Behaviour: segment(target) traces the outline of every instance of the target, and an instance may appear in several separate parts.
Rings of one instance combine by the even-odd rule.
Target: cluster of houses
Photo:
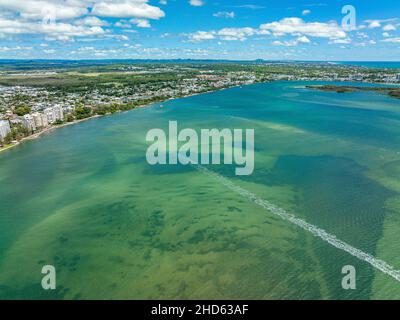
[[[42,130],[64,119],[65,114],[73,113],[78,102],[87,105],[104,105],[129,103],[137,101],[147,100],[153,97],[175,97],[203,91],[212,88],[219,88],[252,83],[260,81],[293,80],[347,81],[389,83],[400,83],[400,74],[396,72],[378,72],[353,68],[346,68],[335,70],[320,68],[310,70],[305,67],[298,67],[292,72],[279,72],[265,73],[246,71],[218,72],[214,70],[202,70],[196,75],[169,82],[162,81],[155,83],[137,84],[133,86],[118,87],[112,86],[100,89],[96,88],[84,93],[69,93],[65,96],[60,97],[56,95],[49,98],[50,94],[47,90],[17,86],[13,87],[0,87],[0,111],[4,113],[0,115],[0,140],[4,139],[10,132],[13,125],[21,125],[31,133]],[[32,112],[21,117],[14,114],[12,106],[15,106],[17,96],[24,97],[31,108]],[[165,72],[166,68],[157,68],[149,70],[145,69],[139,73]],[[193,71],[191,68],[178,67],[174,68],[168,71],[185,70]],[[128,67],[125,71],[138,69],[136,67]]]

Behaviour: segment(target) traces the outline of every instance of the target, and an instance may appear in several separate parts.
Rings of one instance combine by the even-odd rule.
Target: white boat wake
[[[194,165],[195,168],[201,172],[211,177],[224,185],[224,186],[268,211],[284,220],[293,224],[301,228],[337,248],[348,253],[362,261],[366,262],[376,269],[390,276],[400,282],[400,271],[396,269],[384,261],[378,259],[373,256],[354,247],[339,239],[335,236],[322,229],[294,216],[283,209],[278,207],[270,202],[259,197],[251,192],[236,185],[226,178],[200,165]]]

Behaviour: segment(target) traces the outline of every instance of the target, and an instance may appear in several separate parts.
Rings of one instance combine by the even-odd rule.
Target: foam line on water
[[[333,246],[352,255],[362,261],[366,262],[376,269],[390,276],[400,282],[400,271],[396,269],[384,261],[376,258],[368,253],[362,251],[339,239],[334,235],[291,214],[281,208],[266,200],[262,199],[255,194],[235,184],[228,179],[200,165],[195,165],[194,167],[201,172],[211,177],[224,185],[224,186],[268,211],[284,220],[293,224],[309,232],[314,236],[319,238]]]

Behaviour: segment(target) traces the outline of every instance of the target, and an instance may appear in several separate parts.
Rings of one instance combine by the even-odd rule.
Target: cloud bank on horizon
[[[125,59],[171,59],[180,58],[203,59],[247,59],[346,60],[400,60],[400,18],[392,14],[400,11],[400,3],[396,0],[384,0],[372,3],[361,0],[354,0],[356,24],[352,29],[342,27],[344,1],[335,0],[324,3],[303,0],[255,1],[234,0],[215,2],[211,0],[21,0],[0,0],[0,58],[90,59],[96,58]]]

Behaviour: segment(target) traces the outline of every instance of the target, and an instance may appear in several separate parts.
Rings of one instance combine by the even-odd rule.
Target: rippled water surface
[[[0,298],[81,299],[208,299],[212,298],[239,299],[400,299],[400,283],[362,261],[266,211],[256,204],[230,190],[214,179],[190,167],[178,166],[151,167],[146,162],[146,132],[153,128],[167,128],[169,120],[177,120],[180,128],[255,128],[256,167],[252,177],[235,177],[233,166],[208,167],[239,186],[360,249],[400,270],[400,101],[371,91],[342,94],[304,89],[306,84],[282,82],[236,88],[172,101],[159,105],[101,118],[59,129],[41,138],[0,154]],[[50,264],[57,268],[57,290],[48,293],[41,289],[41,267]],[[342,268],[346,265],[355,265],[357,272],[357,291],[346,291],[341,288]]]

